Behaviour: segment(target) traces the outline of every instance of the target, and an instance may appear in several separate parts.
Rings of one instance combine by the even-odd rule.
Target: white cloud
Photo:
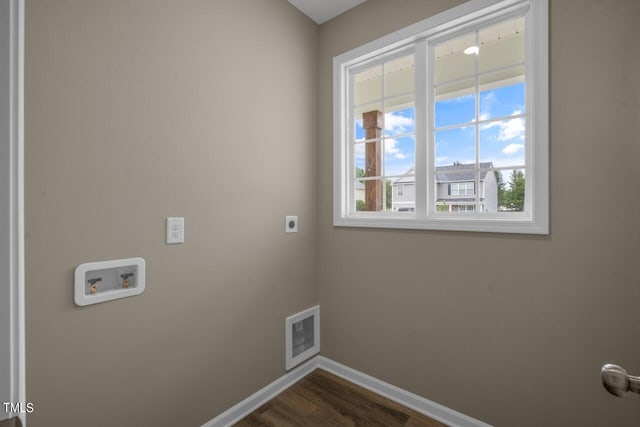
[[[391,138],[385,140],[385,153],[399,160],[403,160],[407,158],[407,154],[403,153],[399,147],[398,140]],[[361,160],[365,158],[365,146],[364,142],[359,144],[355,144],[354,151],[355,157],[357,160]]]
[[[391,155],[397,159],[401,160],[406,158],[406,155],[402,153],[400,149],[398,147],[398,141],[395,139],[387,139],[385,142],[385,153],[389,155]]]
[[[449,159],[449,157],[445,156],[435,157],[436,164],[437,166],[441,166],[445,164]]]
[[[498,101],[496,94],[493,90],[481,96],[480,101],[480,105],[482,106],[482,110],[479,117],[480,120],[485,120],[489,118],[492,110],[494,106]]]
[[[516,118],[507,120],[491,122],[481,125],[481,129],[489,129],[495,127],[499,127],[499,132],[497,137],[498,141],[506,141],[517,137],[524,141],[525,131],[525,122],[524,118]],[[517,115],[523,113],[519,110],[515,110],[511,115]],[[481,119],[482,121],[482,114]]]
[[[471,101],[469,100],[473,100],[475,95],[473,93],[471,94],[465,95],[457,97],[450,98],[439,101],[437,102],[444,104],[452,104],[465,103]]]
[[[397,115],[393,113],[386,113],[385,116],[385,130],[390,132],[394,134],[407,132],[414,124],[414,119],[410,117],[406,117],[401,115]]]
[[[503,154],[510,155],[517,153],[519,151],[524,149],[524,144],[517,144],[514,143],[507,145],[502,151]]]
[[[524,139],[525,127],[524,119],[520,118],[516,118],[502,122],[500,126],[500,132],[498,136],[498,141],[504,141],[516,138]]]

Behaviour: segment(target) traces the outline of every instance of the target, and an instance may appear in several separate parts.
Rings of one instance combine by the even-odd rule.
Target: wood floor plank
[[[235,425],[237,427],[322,427],[326,426],[347,427],[446,427],[446,425],[363,388],[321,369],[316,370],[250,414]]]

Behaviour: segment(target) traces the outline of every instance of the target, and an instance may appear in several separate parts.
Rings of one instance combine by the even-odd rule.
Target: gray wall
[[[26,228],[27,390],[36,412],[29,416],[29,426],[198,426],[285,373],[284,317],[316,304],[315,181],[317,26],[284,0],[108,0],[26,0]],[[73,304],[73,270],[79,263],[141,256],[147,260],[147,288],[143,295],[82,308]],[[186,244],[169,246],[164,244],[166,216],[185,216]],[[284,234],[284,215],[299,215],[299,234]]]
[[[29,426],[153,426],[200,425],[284,373],[283,317],[321,302],[324,355],[495,425],[634,425],[640,413],[636,398],[614,399],[599,384],[599,367],[610,360],[640,373],[639,324],[636,313],[640,300],[637,215],[640,194],[609,182],[638,183],[640,92],[636,21],[640,5],[636,1],[553,0],[551,4],[551,235],[547,237],[461,233],[342,229],[332,227],[331,57],[461,2],[442,0],[371,0],[318,28],[283,0],[152,0],[26,0],[26,219],[27,391],[37,410],[29,418]],[[141,296],[83,308],[73,306],[72,271],[79,263],[141,255],[147,259],[147,291]],[[178,246],[163,245],[166,216],[185,216],[187,243]],[[296,235],[283,234],[284,214],[299,214],[301,231]],[[460,259],[471,264],[460,270]]]
[[[638,25],[640,3],[636,1],[552,0],[550,5],[551,101],[551,233],[548,237],[442,232],[426,232],[333,228],[332,223],[332,57],[455,5],[460,1],[371,0],[322,26],[319,35],[319,190],[318,195],[319,299],[323,312],[323,355],[498,426],[636,426],[640,411],[637,397],[619,400],[608,395],[600,385],[599,370],[604,362],[616,362],[636,373],[640,372],[639,269],[639,192],[609,185],[614,182],[635,184],[640,181],[638,123],[640,119]]]

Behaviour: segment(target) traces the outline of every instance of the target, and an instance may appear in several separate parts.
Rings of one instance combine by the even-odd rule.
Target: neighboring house
[[[392,211],[415,211],[415,170],[411,169],[404,176],[397,179],[392,183]]]
[[[498,212],[498,189],[496,177],[494,171],[481,171],[479,175],[479,181],[476,189],[475,174],[475,164],[456,165],[436,167],[436,187],[437,195],[436,206],[439,211],[448,212],[472,212],[476,210],[476,190],[480,190],[478,196],[478,211],[483,212]],[[402,177],[395,180],[392,184],[392,211],[415,211],[415,180],[414,171],[410,170]],[[494,167],[491,162],[479,163],[480,169],[488,169]]]
[[[355,184],[355,200],[365,202],[365,186],[364,182],[360,181],[356,181]]]

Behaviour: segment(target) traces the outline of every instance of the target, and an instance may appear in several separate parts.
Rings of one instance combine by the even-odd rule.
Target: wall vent
[[[306,310],[288,317],[285,320],[286,346],[286,369],[288,370],[296,366],[316,354],[320,352],[320,317],[319,304]]]

